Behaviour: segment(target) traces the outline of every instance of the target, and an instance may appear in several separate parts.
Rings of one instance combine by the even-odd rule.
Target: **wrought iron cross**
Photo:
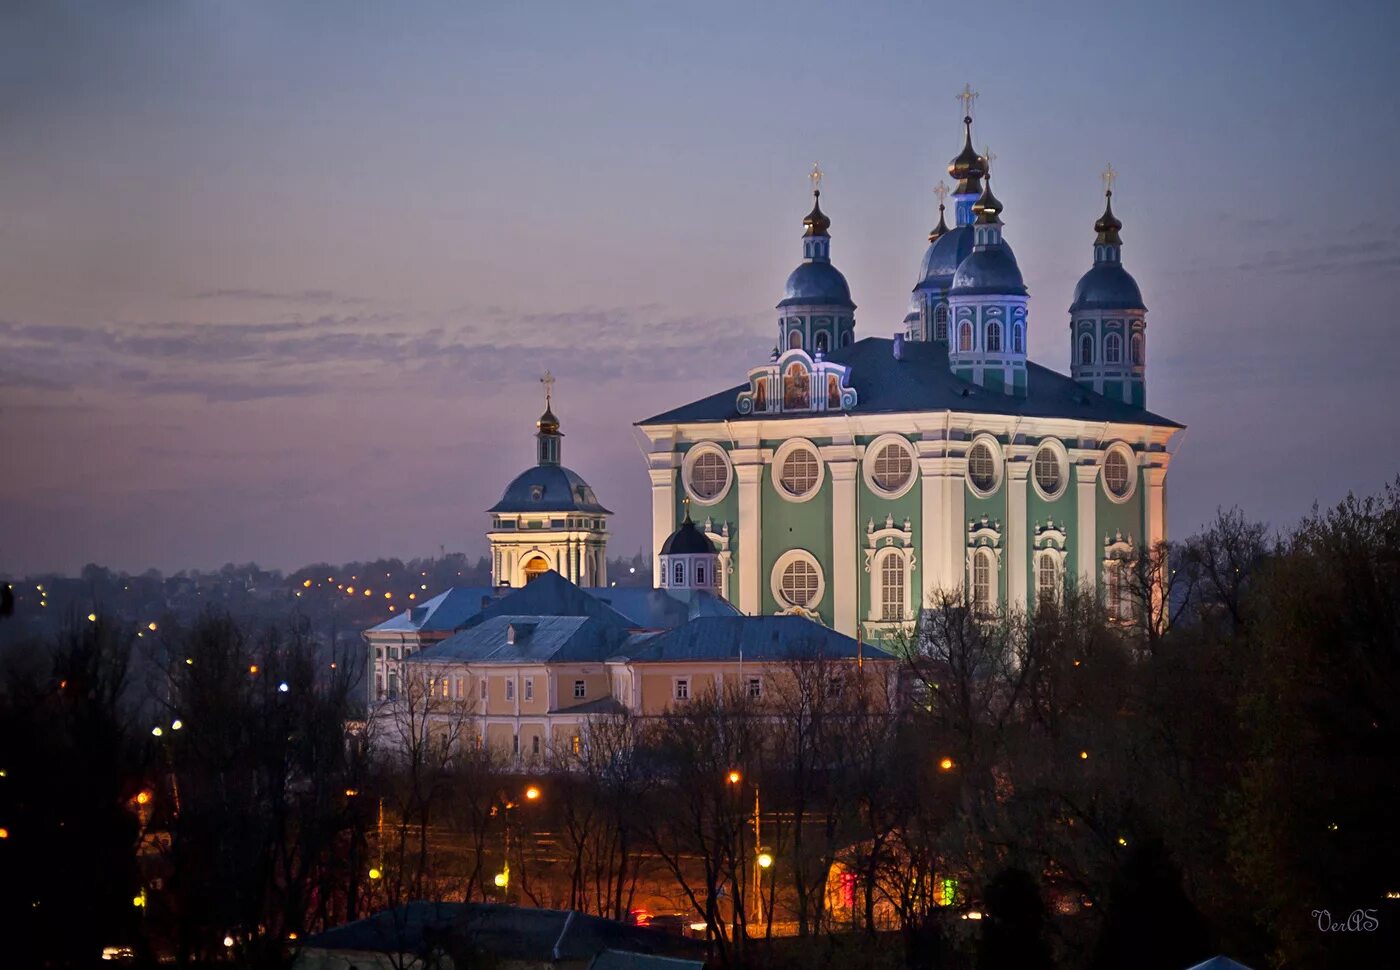
[[[973,92],[969,84],[965,84],[964,89],[956,95],[956,98],[962,105],[964,117],[971,117],[974,103],[979,96],[978,92]]]
[[[1101,175],[1104,185],[1106,194],[1111,194],[1113,186],[1118,174],[1109,162]]]
[[[548,410],[551,403],[552,387],[556,380],[550,371],[546,370],[540,381],[546,388],[546,401]]]
[[[944,181],[940,180],[937,184],[933,191],[938,201],[940,208],[944,206],[945,199],[951,193]]]
[[[984,145],[982,156],[984,160],[988,174],[989,176],[991,172],[992,163],[997,156],[993,153],[988,145]]]
[[[818,163],[814,162],[809,178],[814,194],[820,191],[823,175]]]

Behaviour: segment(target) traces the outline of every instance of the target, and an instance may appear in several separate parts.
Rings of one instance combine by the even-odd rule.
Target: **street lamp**
[[[773,856],[769,853],[765,851],[758,854],[757,861],[759,867],[766,870],[772,866],[774,861]]]

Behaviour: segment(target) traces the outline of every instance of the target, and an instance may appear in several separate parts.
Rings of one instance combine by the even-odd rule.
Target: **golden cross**
[[[961,102],[964,116],[971,117],[974,102],[979,96],[978,92],[973,92],[969,84],[965,84],[964,89],[956,95],[956,99]]]
[[[823,176],[818,163],[814,162],[809,177],[814,194],[819,193]]]
[[[550,371],[546,370],[540,381],[546,388],[546,396],[547,410],[551,405],[552,386],[556,380]]]
[[[985,163],[988,175],[990,175],[992,163],[997,156],[993,153],[988,145],[984,145],[982,156]]]
[[[1111,194],[1114,182],[1119,174],[1115,171],[1110,162],[1101,175],[1104,185],[1106,194]]]
[[[933,191],[939,202],[940,208],[944,205],[944,202],[950,191],[946,184],[940,179]]]

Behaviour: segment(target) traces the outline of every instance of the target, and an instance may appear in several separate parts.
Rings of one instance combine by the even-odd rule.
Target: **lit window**
[[[898,621],[904,619],[905,573],[905,564],[903,558],[894,552],[885,555],[881,567],[881,619],[887,621]]]
[[[788,564],[782,574],[780,588],[783,597],[789,605],[806,608],[811,606],[816,597],[819,581],[817,570],[813,564],[805,560],[799,559]]]
[[[947,330],[948,322],[948,309],[946,304],[941,303],[936,307],[935,314],[935,340],[946,341],[948,334]]]
[[[715,498],[723,492],[729,481],[729,467],[723,455],[717,451],[707,450],[697,455],[691,466],[689,474],[689,490],[700,500],[707,501]]]
[[[1130,339],[1130,360],[1133,365],[1142,365],[1143,361],[1143,354],[1144,342],[1142,333],[1134,333]]]
[[[784,490],[793,497],[805,497],[816,487],[820,472],[819,460],[816,454],[806,448],[797,448],[788,454],[782,464],[780,482]]]
[[[689,698],[689,679],[681,678],[675,681],[674,686],[674,698],[677,700],[685,700]]]
[[[586,697],[586,682],[583,680],[575,680],[573,686],[573,695],[575,699],[582,699]]]
[[[1093,339],[1090,334],[1086,333],[1080,338],[1079,364],[1084,365],[1091,365],[1094,359],[1093,344]]]
[[[454,699],[459,700],[463,700],[465,693],[465,679],[462,677],[456,677],[454,681]]]
[[[1119,363],[1121,358],[1121,337],[1117,334],[1109,334],[1105,339],[1105,363]]]
[[[875,456],[873,475],[873,479],[878,488],[888,492],[894,492],[904,487],[913,474],[913,463],[909,452],[897,443],[892,442],[883,446]]]
[[[980,550],[974,555],[973,572],[973,604],[975,612],[981,615],[992,613],[993,598],[992,577],[992,554],[986,550]]]
[[[987,492],[996,487],[998,480],[998,472],[996,460],[991,448],[986,442],[979,442],[971,449],[968,460],[968,472],[971,483],[978,491]]]
[[[1045,445],[1037,451],[1034,461],[1034,473],[1036,482],[1044,493],[1051,496],[1056,496],[1060,492],[1062,480],[1059,458],[1055,450]]]
[[[996,322],[992,322],[987,326],[986,345],[986,350],[990,352],[1000,352],[1002,348],[1002,334],[1001,325]]]
[[[762,683],[760,678],[752,677],[747,680],[746,693],[748,698],[753,699],[759,699],[762,695]]]
[[[1105,486],[1112,495],[1121,498],[1127,494],[1129,489],[1129,469],[1127,460],[1121,451],[1114,450],[1109,452],[1105,459],[1103,472]]]
[[[571,750],[574,755],[578,755],[581,754],[581,738],[578,734],[571,737]]]
[[[967,352],[973,350],[972,328],[971,324],[967,322],[963,322],[959,328],[959,334],[958,349],[962,352]]]

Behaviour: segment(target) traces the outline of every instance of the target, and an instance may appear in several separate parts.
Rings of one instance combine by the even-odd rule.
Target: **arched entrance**
[[[551,568],[548,562],[543,556],[536,555],[526,561],[523,568],[525,584],[532,582]]]

